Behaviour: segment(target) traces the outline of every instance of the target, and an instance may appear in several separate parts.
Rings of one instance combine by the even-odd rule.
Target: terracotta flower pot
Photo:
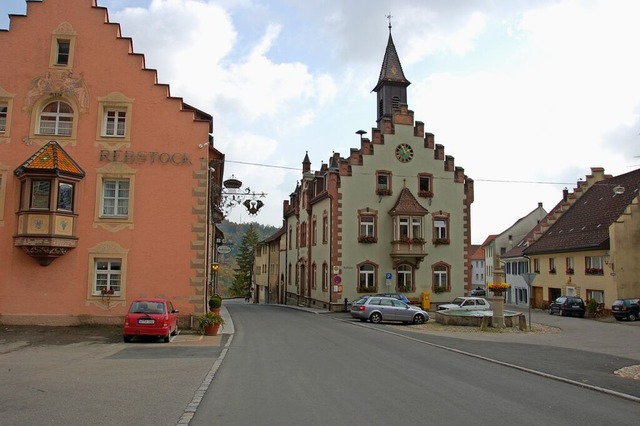
[[[215,336],[218,334],[221,324],[212,324],[204,327],[204,334],[208,336]]]

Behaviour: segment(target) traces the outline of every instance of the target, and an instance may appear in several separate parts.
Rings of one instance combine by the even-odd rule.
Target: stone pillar
[[[505,328],[504,315],[504,291],[493,291],[494,296],[490,299],[492,303],[493,312],[492,325],[495,328]],[[501,267],[500,261],[498,256],[496,256],[495,266],[493,276],[493,283],[498,284],[505,282],[504,279],[504,273]]]

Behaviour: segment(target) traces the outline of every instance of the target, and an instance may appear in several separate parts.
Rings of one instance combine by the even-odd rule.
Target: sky
[[[108,9],[110,22],[120,23],[123,35],[133,39],[134,52],[144,54],[147,67],[158,70],[158,82],[170,84],[171,94],[214,116],[215,147],[226,154],[225,179],[233,175],[253,192],[266,192],[265,205],[257,216],[249,216],[242,206],[234,208],[228,220],[282,226],[282,205],[301,178],[301,164],[307,151],[315,171],[336,152],[347,158],[351,148],[360,148],[358,130],[370,131],[376,124],[376,97],[372,90],[377,82],[389,32],[387,15],[391,15],[392,35],[405,75],[412,83],[408,88],[408,107],[455,161],[475,183],[475,200],[472,206],[472,243],[481,244],[489,234],[499,234],[542,203],[547,212],[560,201],[564,187],[572,190],[596,166],[615,176],[640,168],[640,57],[638,53],[640,2],[636,0],[259,0],[95,0]],[[0,29],[10,28],[8,14],[26,14],[25,0],[0,0]]]

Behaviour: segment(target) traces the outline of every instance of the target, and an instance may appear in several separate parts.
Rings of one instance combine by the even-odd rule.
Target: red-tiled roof
[[[426,215],[429,211],[421,205],[416,199],[408,188],[404,187],[398,197],[396,203],[389,213],[393,215],[396,214],[411,214]]]
[[[637,197],[640,185],[640,169],[622,175],[611,177],[595,183],[565,212],[558,219],[539,239],[524,250],[524,254],[530,254],[599,249],[609,249],[609,226],[620,217],[632,200]],[[624,192],[620,194],[613,193],[615,187],[624,188]]]

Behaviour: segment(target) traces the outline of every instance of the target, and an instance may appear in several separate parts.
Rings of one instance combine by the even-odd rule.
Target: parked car
[[[486,290],[480,287],[477,288],[472,290],[471,289],[470,295],[473,296],[482,297],[486,296]]]
[[[561,296],[556,299],[550,304],[549,309],[550,314],[558,313],[563,316],[568,315],[576,315],[582,318],[585,314],[585,304],[582,298],[575,296]]]
[[[611,312],[615,319],[619,321],[626,319],[630,321],[634,321],[639,319],[640,315],[640,298],[628,298],[624,299],[618,299],[613,302]]]
[[[170,336],[178,334],[178,326],[177,315],[179,311],[173,307],[172,303],[165,299],[146,298],[134,300],[131,304],[128,312],[125,317],[123,335],[124,342],[130,342],[134,336],[151,336],[163,338],[166,343],[170,342]]]
[[[378,293],[380,294],[375,294],[375,296],[380,297],[391,297],[402,301],[407,304],[411,304],[410,300],[403,294],[401,293]]]
[[[490,310],[491,306],[487,300],[483,298],[479,297],[456,297],[452,302],[445,304],[438,305],[437,310]]]
[[[412,306],[395,298],[389,297],[369,296],[371,297],[364,297],[352,303],[350,312],[352,317],[356,318],[363,322],[368,320],[375,324],[385,321],[395,321],[407,323],[421,324],[429,320],[429,313],[415,306]]]

